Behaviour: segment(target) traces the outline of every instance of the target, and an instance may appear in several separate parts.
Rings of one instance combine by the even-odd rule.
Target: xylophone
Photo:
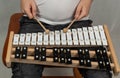
[[[120,71],[119,64],[114,50],[110,36],[106,25],[97,25],[99,26],[85,27],[74,29],[70,29],[65,33],[64,34],[63,30],[50,31],[49,34],[44,33],[46,32],[31,33],[27,33],[23,34],[24,33],[18,34],[13,34],[15,33],[11,31],[10,34],[7,52],[6,59],[6,63],[7,67],[11,67],[11,62],[29,63],[34,64],[49,65],[54,66],[73,67],[83,68],[94,69],[99,69],[111,71],[112,69],[114,72],[114,74],[118,74]]]

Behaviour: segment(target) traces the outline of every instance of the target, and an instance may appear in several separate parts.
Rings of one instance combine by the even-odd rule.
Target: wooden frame
[[[35,58],[31,56],[27,56],[27,59],[15,59],[13,54],[12,56],[12,52],[14,55],[13,51],[14,53],[15,49],[12,45],[12,39],[14,39],[10,37],[13,37],[14,33],[15,32],[10,32],[10,34],[8,46],[6,61],[7,66],[10,67],[10,63],[13,62],[28,63],[36,64],[49,65],[54,66],[58,66],[62,67],[60,66],[67,67],[74,67],[83,68],[94,69],[98,68],[98,63],[94,62],[92,62],[92,67],[89,67],[79,66],[79,61],[75,60],[71,61],[73,62],[73,65],[69,65],[63,64],[53,63],[52,61],[54,60],[51,58],[47,58],[47,62],[43,62],[45,61],[41,62],[33,59]],[[114,50],[112,42],[110,36],[108,29],[106,25],[104,25],[104,28],[108,43],[109,53],[108,51],[108,55],[111,59],[112,58],[111,68],[113,69],[115,75],[119,75],[118,74],[120,71],[120,69],[117,57],[115,53],[115,50]],[[28,48],[28,50],[32,55],[33,50],[34,52],[33,48]],[[49,56],[51,51],[52,53],[52,51],[48,49],[47,52]],[[95,52],[91,52],[90,56],[94,56]],[[77,55],[74,53],[78,53],[75,51],[71,52],[74,54],[72,55]]]

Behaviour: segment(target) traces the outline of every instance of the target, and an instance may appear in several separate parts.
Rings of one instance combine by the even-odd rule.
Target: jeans
[[[17,63],[12,63],[12,74],[13,72],[12,78],[38,78],[42,77],[42,74],[44,67],[45,66],[33,64]],[[32,19],[28,19],[28,17],[24,17],[24,15],[20,20],[20,28],[19,33],[34,33],[32,32],[36,33],[38,32],[42,32],[44,31],[41,27],[36,21]],[[112,78],[112,76],[110,72],[109,71],[97,70],[80,69],[79,69],[84,78]],[[84,26],[91,26],[92,21],[90,20],[85,20],[83,21],[78,21],[73,24],[71,28],[77,28],[81,26],[81,27]],[[52,31],[57,30],[62,30],[63,28],[68,26],[70,24],[58,25],[51,25],[44,23],[43,23],[45,27]]]

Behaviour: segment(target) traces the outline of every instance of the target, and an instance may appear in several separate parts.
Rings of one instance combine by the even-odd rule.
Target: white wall
[[[120,49],[120,23],[119,19],[120,21],[120,15],[119,17],[120,11],[120,0],[94,0],[91,10],[90,15],[91,13],[91,17],[93,20],[93,25],[103,24],[107,24],[109,28],[112,39],[117,55],[119,59],[119,64],[120,62],[120,51],[119,53]],[[14,13],[19,12],[20,12],[20,3],[19,5],[20,0],[0,0],[0,45],[1,43],[0,48],[0,55],[2,58],[1,54],[2,56],[2,50],[4,42],[4,40],[6,36],[7,28],[9,21],[10,16]],[[71,70],[73,69],[57,69],[57,71],[56,71],[52,69],[45,69],[47,70],[43,73],[46,75],[52,75],[54,74],[48,71],[52,71],[58,75],[61,73],[61,75],[72,75],[72,71]],[[0,78],[10,78],[11,76],[11,70],[6,68],[2,63],[2,59],[0,57],[1,62],[0,63]],[[116,78],[120,78],[120,74],[119,76],[115,77]]]
[[[0,78],[10,78],[11,76],[11,70],[5,67],[2,62],[2,50],[4,42],[5,36],[6,38],[7,26],[8,28],[9,19],[11,15],[12,14],[16,12],[19,12],[19,0],[0,0],[0,58],[1,56],[0,61]]]

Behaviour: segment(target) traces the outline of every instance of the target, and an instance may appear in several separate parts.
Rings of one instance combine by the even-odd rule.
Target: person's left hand
[[[80,0],[80,1],[76,9],[74,17],[76,20],[80,20],[81,19],[89,14],[89,12],[92,2],[92,0]]]

